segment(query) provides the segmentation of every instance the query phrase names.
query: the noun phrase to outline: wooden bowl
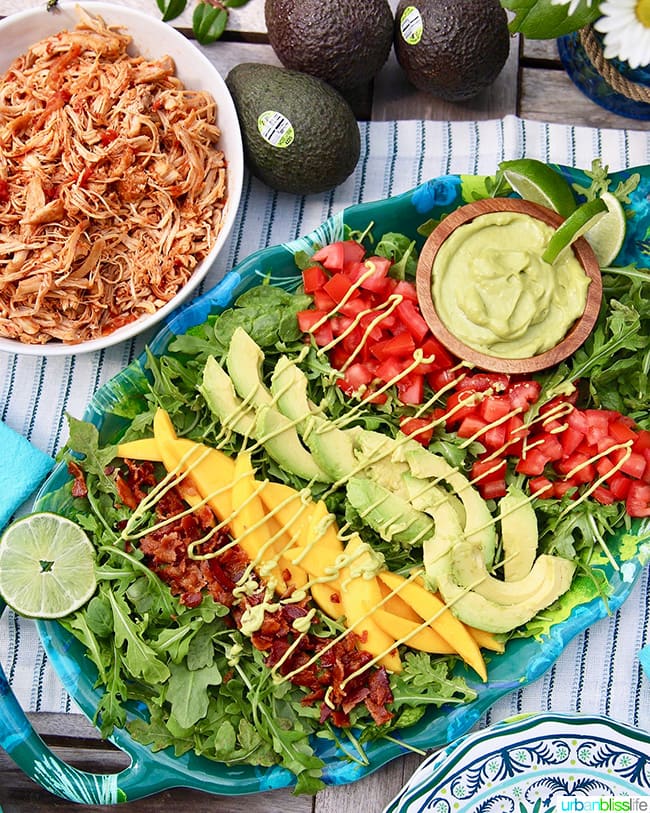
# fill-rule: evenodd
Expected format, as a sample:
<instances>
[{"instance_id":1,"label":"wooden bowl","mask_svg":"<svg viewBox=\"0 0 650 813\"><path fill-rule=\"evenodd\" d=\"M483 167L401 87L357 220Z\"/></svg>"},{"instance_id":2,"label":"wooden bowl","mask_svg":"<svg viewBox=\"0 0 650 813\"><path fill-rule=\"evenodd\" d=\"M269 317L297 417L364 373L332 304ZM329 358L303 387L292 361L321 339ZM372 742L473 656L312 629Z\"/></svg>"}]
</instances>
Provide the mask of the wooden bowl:
<instances>
[{"instance_id":1,"label":"wooden bowl","mask_svg":"<svg viewBox=\"0 0 650 813\"><path fill-rule=\"evenodd\" d=\"M543 353L527 358L506 358L488 355L468 346L447 329L438 316L432 296L432 271L435 258L441 246L456 228L471 221L481 215L494 212L510 211L526 214L536 218L555 228L563 222L563 218L551 209L531 202L513 198L491 198L477 201L460 207L444 218L427 239L421 252L416 271L416 287L421 311L435 337L454 355L476 367L486 370L513 374L534 372L555 365L573 353L589 336L598 317L602 296L602 282L599 264L593 251L584 237L576 240L572 247L575 255L591 282L588 288L586 305L582 315L558 344Z\"/></svg>"}]
</instances>

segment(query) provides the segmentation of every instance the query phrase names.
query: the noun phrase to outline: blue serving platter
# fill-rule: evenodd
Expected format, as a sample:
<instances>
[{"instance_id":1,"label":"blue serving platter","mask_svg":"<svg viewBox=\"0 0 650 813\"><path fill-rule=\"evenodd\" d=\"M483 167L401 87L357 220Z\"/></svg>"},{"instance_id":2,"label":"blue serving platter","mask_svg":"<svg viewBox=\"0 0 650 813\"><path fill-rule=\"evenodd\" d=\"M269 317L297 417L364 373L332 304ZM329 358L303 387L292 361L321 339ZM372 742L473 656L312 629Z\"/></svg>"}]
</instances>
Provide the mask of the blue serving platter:
<instances>
[{"instance_id":1,"label":"blue serving platter","mask_svg":"<svg viewBox=\"0 0 650 813\"><path fill-rule=\"evenodd\" d=\"M462 673L478 696L465 705L428 710L417 724L399 733L405 745L387 740L366 744L367 764L348 761L327 740L318 745L318 753L326 764L324 779L331 786L354 782L406 752L407 748L438 749L453 742L470 730L488 708L505 695L540 678L562 654L569 641L599 619L615 611L626 600L650 555L650 547L638 541L648 537L648 522L607 542L614 555L614 565L603 556L598 564L609 584L608 598L582 598L584 586L577 581L568 595L566 618L540 637L511 639L503 654L490 654L487 683L480 683L469 670ZM170 748L156 752L134 741L125 729L115 731L110 740L130 756L130 765L118 775L91 775L68 766L45 746L32 728L0 670L0 743L27 774L58 796L87 804L109 804L143 797L174 787L186 787L223 795L249 794L293 785L293 775L279 767L230 766L188 753L177 758ZM204 322L210 314L227 309L243 292L263 283L294 290L301 280L293 255L344 237L346 229L364 231L371 221L376 236L392 230L408 235L421 247L425 238L416 230L425 220L438 220L462 204L487 194L484 177L452 175L434 179L394 198L347 207L304 238L255 252L229 273L212 289L175 314L150 343L150 352L163 355L173 338ZM56 622L37 622L45 650L67 691L92 721L102 692L96 685L97 674L80 643ZM124 398L141 395L146 374L142 356L96 392L83 417L97 426L104 444L118 440L127 423L115 408ZM650 268L647 240L650 233L650 166L614 174L614 183L638 171L642 177L628 207L634 213L617 265L633 262ZM59 465L38 493L37 510L53 510L53 496L69 477L64 465ZM569 181L589 186L584 172L560 166ZM130 714L144 716L145 710L133 705Z\"/></svg>"}]
</instances>

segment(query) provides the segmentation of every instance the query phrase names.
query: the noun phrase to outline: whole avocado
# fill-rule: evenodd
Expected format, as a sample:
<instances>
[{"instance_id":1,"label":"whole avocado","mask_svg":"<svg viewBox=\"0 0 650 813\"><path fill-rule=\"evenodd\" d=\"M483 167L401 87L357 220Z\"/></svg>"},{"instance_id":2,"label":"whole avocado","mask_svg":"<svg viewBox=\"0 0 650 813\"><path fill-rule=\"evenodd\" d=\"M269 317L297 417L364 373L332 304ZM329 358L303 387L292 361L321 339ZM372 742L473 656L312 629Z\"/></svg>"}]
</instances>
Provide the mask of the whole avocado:
<instances>
[{"instance_id":1,"label":"whole avocado","mask_svg":"<svg viewBox=\"0 0 650 813\"><path fill-rule=\"evenodd\" d=\"M472 98L494 81L504 66L509 53L510 37L506 12L498 0L414 0L400 0L395 17L394 43L397 59L412 84L417 88L434 96L450 101L462 101Z\"/></svg>"},{"instance_id":2,"label":"whole avocado","mask_svg":"<svg viewBox=\"0 0 650 813\"><path fill-rule=\"evenodd\" d=\"M265 0L265 19L270 44L284 67L315 75L343 92L371 81L386 61L391 50L393 37L393 16L388 0Z\"/></svg>"},{"instance_id":3,"label":"whole avocado","mask_svg":"<svg viewBox=\"0 0 650 813\"><path fill-rule=\"evenodd\" d=\"M337 91L325 82L310 75L267 64L243 63L229 71L226 82L235 104L241 128L246 162L251 172L273 189L303 195L327 191L343 182L354 170L360 155L360 136L358 124L349 105Z\"/></svg>"}]
</instances>

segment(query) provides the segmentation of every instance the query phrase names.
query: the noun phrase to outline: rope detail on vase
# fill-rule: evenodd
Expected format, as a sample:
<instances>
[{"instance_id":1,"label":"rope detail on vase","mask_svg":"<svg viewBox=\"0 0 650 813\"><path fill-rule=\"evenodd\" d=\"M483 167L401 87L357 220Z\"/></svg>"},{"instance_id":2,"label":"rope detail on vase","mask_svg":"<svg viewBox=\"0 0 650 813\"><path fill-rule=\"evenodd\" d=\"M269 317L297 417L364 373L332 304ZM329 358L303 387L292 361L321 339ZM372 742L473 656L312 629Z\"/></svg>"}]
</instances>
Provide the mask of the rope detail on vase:
<instances>
[{"instance_id":1,"label":"rope detail on vase","mask_svg":"<svg viewBox=\"0 0 650 813\"><path fill-rule=\"evenodd\" d=\"M634 101L650 103L650 87L630 80L623 76L610 61L605 58L601 44L597 38L592 26L588 25L580 29L579 34L583 49L597 71L614 90Z\"/></svg>"}]
</instances>

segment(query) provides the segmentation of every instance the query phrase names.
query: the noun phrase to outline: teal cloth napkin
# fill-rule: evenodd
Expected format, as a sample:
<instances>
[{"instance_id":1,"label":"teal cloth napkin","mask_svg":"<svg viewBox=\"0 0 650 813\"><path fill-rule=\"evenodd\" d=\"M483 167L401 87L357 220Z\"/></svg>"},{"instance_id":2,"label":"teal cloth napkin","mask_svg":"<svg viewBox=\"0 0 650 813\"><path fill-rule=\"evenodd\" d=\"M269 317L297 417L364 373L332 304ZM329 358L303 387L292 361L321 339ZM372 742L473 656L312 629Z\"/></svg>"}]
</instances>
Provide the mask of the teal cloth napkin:
<instances>
[{"instance_id":1,"label":"teal cloth napkin","mask_svg":"<svg viewBox=\"0 0 650 813\"><path fill-rule=\"evenodd\" d=\"M53 467L54 461L51 457L35 447L27 440L0 420L0 454L5 463L0 468L0 530L4 527L19 506L33 493Z\"/></svg>"}]
</instances>

